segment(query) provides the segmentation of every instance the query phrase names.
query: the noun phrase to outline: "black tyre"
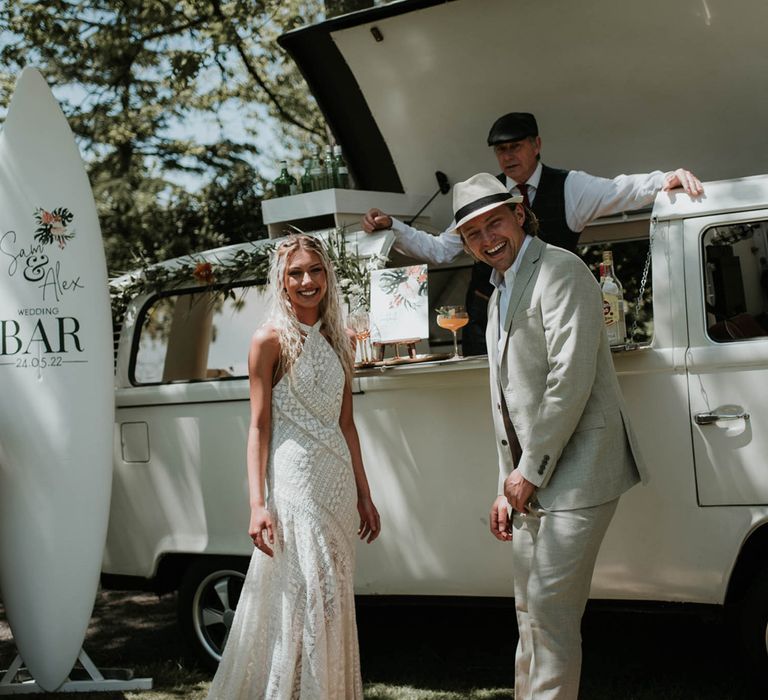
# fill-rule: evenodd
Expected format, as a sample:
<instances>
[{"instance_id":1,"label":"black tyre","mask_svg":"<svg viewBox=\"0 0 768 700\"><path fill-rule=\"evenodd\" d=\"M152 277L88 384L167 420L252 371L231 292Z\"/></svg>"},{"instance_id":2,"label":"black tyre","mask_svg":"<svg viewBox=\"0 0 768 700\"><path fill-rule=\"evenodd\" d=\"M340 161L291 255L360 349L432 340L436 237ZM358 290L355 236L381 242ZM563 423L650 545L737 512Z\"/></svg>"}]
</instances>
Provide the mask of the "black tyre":
<instances>
[{"instance_id":1,"label":"black tyre","mask_svg":"<svg viewBox=\"0 0 768 700\"><path fill-rule=\"evenodd\" d=\"M215 669L219 662L230 631L235 609L240 597L249 560L245 558L212 556L198 559L185 572L179 591L178 602L178 622L190 657L208 669Z\"/></svg>"},{"instance_id":2,"label":"black tyre","mask_svg":"<svg viewBox=\"0 0 768 700\"><path fill-rule=\"evenodd\" d=\"M745 593L736 610L740 636L746 659L751 669L754 680L760 688L768 691L768 567L764 567L751 581Z\"/></svg>"}]
</instances>

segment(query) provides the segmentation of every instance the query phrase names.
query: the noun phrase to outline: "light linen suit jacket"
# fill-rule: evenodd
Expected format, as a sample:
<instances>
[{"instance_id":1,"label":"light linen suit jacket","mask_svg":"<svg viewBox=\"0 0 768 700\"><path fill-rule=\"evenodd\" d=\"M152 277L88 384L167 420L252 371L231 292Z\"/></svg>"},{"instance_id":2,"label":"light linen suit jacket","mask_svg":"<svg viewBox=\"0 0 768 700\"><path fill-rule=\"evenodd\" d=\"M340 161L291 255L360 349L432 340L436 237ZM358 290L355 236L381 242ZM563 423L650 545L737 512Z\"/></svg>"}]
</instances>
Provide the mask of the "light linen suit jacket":
<instances>
[{"instance_id":1,"label":"light linen suit jacket","mask_svg":"<svg viewBox=\"0 0 768 700\"><path fill-rule=\"evenodd\" d=\"M523 476L537 486L537 500L545 509L562 510L591 507L613 500L646 475L629 421L616 376L604 325L600 287L590 271L576 255L533 238L524 254L511 291L509 307L500 330L498 320L498 290L491 296L486 337L489 355L492 407L499 460L499 493L503 493L503 482L517 464Z\"/></svg>"}]
</instances>

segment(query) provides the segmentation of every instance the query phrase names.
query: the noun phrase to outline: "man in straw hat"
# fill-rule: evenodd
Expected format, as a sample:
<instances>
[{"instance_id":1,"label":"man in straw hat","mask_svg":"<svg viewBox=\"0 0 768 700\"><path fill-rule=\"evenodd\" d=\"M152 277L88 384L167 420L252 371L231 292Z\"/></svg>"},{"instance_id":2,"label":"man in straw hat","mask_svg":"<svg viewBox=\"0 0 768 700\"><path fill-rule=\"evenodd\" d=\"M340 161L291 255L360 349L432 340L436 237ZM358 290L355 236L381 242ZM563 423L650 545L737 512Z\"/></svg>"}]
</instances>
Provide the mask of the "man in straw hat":
<instances>
[{"instance_id":1,"label":"man in straw hat","mask_svg":"<svg viewBox=\"0 0 768 700\"><path fill-rule=\"evenodd\" d=\"M471 255L492 267L491 283L495 288L489 303L486 339L489 352L491 396L500 472L498 492L490 513L490 531L500 541L511 541L515 604L520 637L515 660L515 700L560 700L577 699L581 664L580 624L598 551L621 494L640 480L642 468L614 370L603 319L601 292L593 275L577 255L538 239L535 218L523 203L521 194L513 194L493 175L481 173L454 186L453 203L456 227Z\"/></svg>"},{"instance_id":2,"label":"man in straw hat","mask_svg":"<svg viewBox=\"0 0 768 700\"><path fill-rule=\"evenodd\" d=\"M496 176L509 192L523 196L523 201L536 215L540 222L540 237L547 242L575 252L580 234L588 224L598 218L650 205L659 191L681 188L692 197L703 193L701 182L689 171L681 168L665 173L657 170L647 174L623 175L610 179L594 176L582 171L569 171L552 168L541 163L540 154L542 145L537 122L533 114L525 112L511 112L498 118L490 128L487 143L494 151L501 173ZM369 231L390 228L396 233L395 250L432 264L448 263L460 255L463 249L461 240L452 227L437 237L418 230L374 208L365 215L362 222L364 230ZM473 268L466 301L471 323L463 329L464 354L486 354L484 339L487 301L493 290L488 280L491 270L480 261Z\"/></svg>"}]
</instances>

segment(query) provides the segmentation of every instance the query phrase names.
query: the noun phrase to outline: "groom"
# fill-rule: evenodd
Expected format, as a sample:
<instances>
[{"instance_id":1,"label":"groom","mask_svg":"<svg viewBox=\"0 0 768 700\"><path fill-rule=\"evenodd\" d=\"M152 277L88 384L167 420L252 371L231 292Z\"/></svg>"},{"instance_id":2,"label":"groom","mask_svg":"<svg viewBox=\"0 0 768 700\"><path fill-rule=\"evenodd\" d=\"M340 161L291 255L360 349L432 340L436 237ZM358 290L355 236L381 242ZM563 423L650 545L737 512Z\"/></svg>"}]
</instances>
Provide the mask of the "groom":
<instances>
[{"instance_id":1,"label":"groom","mask_svg":"<svg viewBox=\"0 0 768 700\"><path fill-rule=\"evenodd\" d=\"M581 666L580 622L587 601L596 556L621 494L639 481L641 467L617 381L604 327L601 294L594 276L576 255L539 240L535 216L491 174L481 173L454 187L453 202L456 226L470 254L493 267L491 281L495 289L490 301L486 338L489 356L492 404L500 470L499 490L490 514L490 530L498 540L511 541L516 614L520 636L515 661L515 700L576 700Z\"/></svg>"}]
</instances>

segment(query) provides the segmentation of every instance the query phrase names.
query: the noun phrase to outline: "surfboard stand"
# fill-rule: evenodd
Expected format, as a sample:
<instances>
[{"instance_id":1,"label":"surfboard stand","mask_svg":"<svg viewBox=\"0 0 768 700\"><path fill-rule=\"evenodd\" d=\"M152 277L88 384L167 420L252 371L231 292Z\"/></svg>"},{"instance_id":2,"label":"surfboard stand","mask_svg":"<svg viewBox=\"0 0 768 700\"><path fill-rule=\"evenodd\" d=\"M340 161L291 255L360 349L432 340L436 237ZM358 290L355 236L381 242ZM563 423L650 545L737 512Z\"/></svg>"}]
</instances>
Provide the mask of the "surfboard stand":
<instances>
[{"instance_id":1,"label":"surfboard stand","mask_svg":"<svg viewBox=\"0 0 768 700\"><path fill-rule=\"evenodd\" d=\"M136 690L152 690L153 682L151 678L133 678L133 672L129 669L98 669L85 651L81 649L77 661L68 678L55 692L60 693L97 692ZM0 695L42 693L46 692L35 681L24 666L21 656L17 655L7 671L0 671L3 675L0 681Z\"/></svg>"}]
</instances>

